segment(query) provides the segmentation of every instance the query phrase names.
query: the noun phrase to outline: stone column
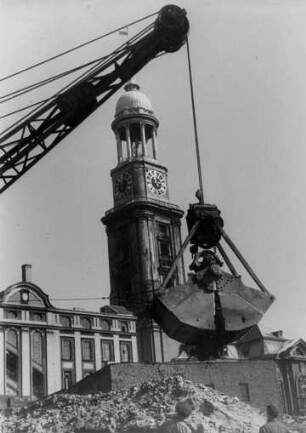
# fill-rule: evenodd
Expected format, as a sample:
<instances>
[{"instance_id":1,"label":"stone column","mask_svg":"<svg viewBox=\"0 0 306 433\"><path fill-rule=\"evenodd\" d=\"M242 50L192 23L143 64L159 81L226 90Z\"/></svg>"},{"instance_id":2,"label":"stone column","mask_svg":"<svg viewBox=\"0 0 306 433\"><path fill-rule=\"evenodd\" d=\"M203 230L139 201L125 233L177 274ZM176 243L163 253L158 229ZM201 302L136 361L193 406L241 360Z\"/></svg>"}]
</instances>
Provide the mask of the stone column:
<instances>
[{"instance_id":1,"label":"stone column","mask_svg":"<svg viewBox=\"0 0 306 433\"><path fill-rule=\"evenodd\" d=\"M157 156L157 132L155 128L153 128L152 135L153 154L154 159L155 159L159 158Z\"/></svg>"},{"instance_id":2,"label":"stone column","mask_svg":"<svg viewBox=\"0 0 306 433\"><path fill-rule=\"evenodd\" d=\"M96 333L94 334L95 348L95 367L96 371L100 369L101 369L102 365L101 353L100 340L100 334Z\"/></svg>"},{"instance_id":3,"label":"stone column","mask_svg":"<svg viewBox=\"0 0 306 433\"><path fill-rule=\"evenodd\" d=\"M156 323L152 321L152 328L153 342L155 350L154 349L155 355L155 362L164 362L164 350L162 338L161 333L161 331L159 327Z\"/></svg>"},{"instance_id":4,"label":"stone column","mask_svg":"<svg viewBox=\"0 0 306 433\"><path fill-rule=\"evenodd\" d=\"M21 386L22 392L22 396L31 396L31 363L30 340L30 335L29 328L23 327L21 330L21 353L19 353L19 358L21 361L21 366L22 388ZM21 355L22 352L22 357Z\"/></svg>"},{"instance_id":5,"label":"stone column","mask_svg":"<svg viewBox=\"0 0 306 433\"><path fill-rule=\"evenodd\" d=\"M152 325L152 320L150 316L146 313L138 316L137 319L137 339L139 359L140 362L149 362L151 363L156 362L155 346L154 341Z\"/></svg>"},{"instance_id":6,"label":"stone column","mask_svg":"<svg viewBox=\"0 0 306 433\"><path fill-rule=\"evenodd\" d=\"M114 357L115 363L120 363L120 350L119 341L119 337L118 335L114 335L113 339L114 345Z\"/></svg>"},{"instance_id":7,"label":"stone column","mask_svg":"<svg viewBox=\"0 0 306 433\"><path fill-rule=\"evenodd\" d=\"M133 362L137 363L138 361L138 355L137 342L137 338L134 336L133 335L131 339L132 343L132 350Z\"/></svg>"},{"instance_id":8,"label":"stone column","mask_svg":"<svg viewBox=\"0 0 306 433\"><path fill-rule=\"evenodd\" d=\"M117 150L117 154L118 162L119 164L122 160L122 145L119 133L117 130L116 134Z\"/></svg>"},{"instance_id":9,"label":"stone column","mask_svg":"<svg viewBox=\"0 0 306 433\"><path fill-rule=\"evenodd\" d=\"M126 134L127 150L127 156L128 160L131 159L132 154L131 147L131 143L130 132L129 125L126 125L125 128Z\"/></svg>"},{"instance_id":10,"label":"stone column","mask_svg":"<svg viewBox=\"0 0 306 433\"><path fill-rule=\"evenodd\" d=\"M145 127L144 123L142 123L140 124L141 132L142 150L142 155L145 156L147 155L146 141L145 132Z\"/></svg>"},{"instance_id":11,"label":"stone column","mask_svg":"<svg viewBox=\"0 0 306 433\"><path fill-rule=\"evenodd\" d=\"M81 348L81 336L80 332L75 332L75 366L76 378L76 382L80 381L82 378L82 367Z\"/></svg>"},{"instance_id":12,"label":"stone column","mask_svg":"<svg viewBox=\"0 0 306 433\"><path fill-rule=\"evenodd\" d=\"M139 245L139 253L141 270L140 279L140 285L138 288L138 293L135 292L137 305L135 306L137 311L141 308L139 304L152 298L153 294L152 292L154 287L154 268L156 267L151 236L150 226L153 222L154 216L151 212L141 211L136 211L137 233Z\"/></svg>"},{"instance_id":13,"label":"stone column","mask_svg":"<svg viewBox=\"0 0 306 433\"><path fill-rule=\"evenodd\" d=\"M172 226L173 233L172 237L173 243L172 247L174 247L174 252L175 252L174 256L176 256L180 249L182 244L181 235L181 220L177 218L173 221ZM178 279L177 284L183 284L185 281L185 275L184 260L183 255L181 259L178 263L176 270L177 277Z\"/></svg>"},{"instance_id":14,"label":"stone column","mask_svg":"<svg viewBox=\"0 0 306 433\"><path fill-rule=\"evenodd\" d=\"M61 354L60 339L60 335L59 331L55 330L47 330L46 336L47 364L47 393L50 394L60 390L62 388L61 367Z\"/></svg>"},{"instance_id":15,"label":"stone column","mask_svg":"<svg viewBox=\"0 0 306 433\"><path fill-rule=\"evenodd\" d=\"M4 329L0 329L0 354L1 352L2 356L0 356L0 395L4 395L5 391L4 389L5 377L5 371L4 360L5 352L4 352L5 348L4 339Z\"/></svg>"}]
</instances>

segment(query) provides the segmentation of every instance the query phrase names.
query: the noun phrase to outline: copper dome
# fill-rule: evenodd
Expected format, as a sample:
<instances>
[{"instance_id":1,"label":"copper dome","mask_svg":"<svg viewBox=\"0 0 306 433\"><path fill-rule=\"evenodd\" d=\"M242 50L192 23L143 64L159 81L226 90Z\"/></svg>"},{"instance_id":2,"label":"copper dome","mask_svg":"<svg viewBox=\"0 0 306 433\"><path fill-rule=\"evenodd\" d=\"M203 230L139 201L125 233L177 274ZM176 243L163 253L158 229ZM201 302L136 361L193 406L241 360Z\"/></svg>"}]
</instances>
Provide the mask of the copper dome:
<instances>
[{"instance_id":1,"label":"copper dome","mask_svg":"<svg viewBox=\"0 0 306 433\"><path fill-rule=\"evenodd\" d=\"M143 93L138 90L140 89L139 85L134 82L130 81L124 88L126 92L119 98L116 105L115 116L116 117L127 115L135 113L139 113L153 115L153 111L151 103L147 97Z\"/></svg>"}]
</instances>

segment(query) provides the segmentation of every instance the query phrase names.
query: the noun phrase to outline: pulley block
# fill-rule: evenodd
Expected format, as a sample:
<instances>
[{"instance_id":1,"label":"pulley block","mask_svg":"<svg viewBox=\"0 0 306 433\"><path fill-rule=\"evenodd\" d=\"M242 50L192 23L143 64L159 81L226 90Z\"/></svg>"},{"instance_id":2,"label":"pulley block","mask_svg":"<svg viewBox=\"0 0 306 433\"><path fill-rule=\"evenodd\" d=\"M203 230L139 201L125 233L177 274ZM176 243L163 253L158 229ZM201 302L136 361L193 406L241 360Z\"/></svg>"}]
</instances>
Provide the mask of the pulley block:
<instances>
[{"instance_id":1,"label":"pulley block","mask_svg":"<svg viewBox=\"0 0 306 433\"><path fill-rule=\"evenodd\" d=\"M221 234L224 223L221 217L221 213L216 205L208 204L190 204L187 214L186 218L188 230L191 231L192 228L197 221L200 221L199 225L190 240L190 243L202 248L211 248L217 245L221 238Z\"/></svg>"}]
</instances>

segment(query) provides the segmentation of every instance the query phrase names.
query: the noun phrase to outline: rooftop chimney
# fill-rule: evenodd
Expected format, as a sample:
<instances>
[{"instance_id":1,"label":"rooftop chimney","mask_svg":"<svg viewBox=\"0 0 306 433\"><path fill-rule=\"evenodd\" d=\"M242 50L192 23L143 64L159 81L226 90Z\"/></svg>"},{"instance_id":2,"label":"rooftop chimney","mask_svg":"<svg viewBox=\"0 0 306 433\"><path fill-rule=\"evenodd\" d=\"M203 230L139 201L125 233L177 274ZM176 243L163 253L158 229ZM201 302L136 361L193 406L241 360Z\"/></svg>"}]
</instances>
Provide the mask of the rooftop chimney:
<instances>
[{"instance_id":1,"label":"rooftop chimney","mask_svg":"<svg viewBox=\"0 0 306 433\"><path fill-rule=\"evenodd\" d=\"M278 338L283 338L283 331L281 330L276 331L272 332L272 336L273 335Z\"/></svg>"},{"instance_id":2,"label":"rooftop chimney","mask_svg":"<svg viewBox=\"0 0 306 433\"><path fill-rule=\"evenodd\" d=\"M32 282L31 273L32 275L32 265L28 264L23 264L21 268L22 268L22 282L24 283L28 282L28 283Z\"/></svg>"}]
</instances>

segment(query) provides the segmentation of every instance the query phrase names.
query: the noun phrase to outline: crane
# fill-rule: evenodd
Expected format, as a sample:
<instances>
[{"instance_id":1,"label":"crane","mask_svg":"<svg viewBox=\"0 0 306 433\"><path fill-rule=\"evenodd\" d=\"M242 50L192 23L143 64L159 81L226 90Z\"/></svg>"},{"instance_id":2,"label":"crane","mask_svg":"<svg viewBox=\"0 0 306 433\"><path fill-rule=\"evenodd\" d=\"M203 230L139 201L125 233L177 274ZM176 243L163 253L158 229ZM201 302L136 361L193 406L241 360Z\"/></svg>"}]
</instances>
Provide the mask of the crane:
<instances>
[{"instance_id":1,"label":"crane","mask_svg":"<svg viewBox=\"0 0 306 433\"><path fill-rule=\"evenodd\" d=\"M0 135L0 194L16 181L85 120L90 115L149 62L163 53L175 52L184 44L189 28L189 23L186 16L186 11L174 5L167 5L161 9L155 22L148 26L93 67L74 83L66 88L53 98L40 106L16 124L9 128Z\"/></svg>"}]
</instances>

